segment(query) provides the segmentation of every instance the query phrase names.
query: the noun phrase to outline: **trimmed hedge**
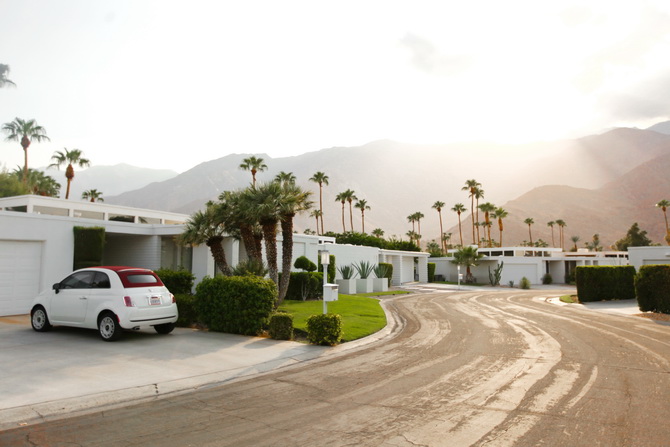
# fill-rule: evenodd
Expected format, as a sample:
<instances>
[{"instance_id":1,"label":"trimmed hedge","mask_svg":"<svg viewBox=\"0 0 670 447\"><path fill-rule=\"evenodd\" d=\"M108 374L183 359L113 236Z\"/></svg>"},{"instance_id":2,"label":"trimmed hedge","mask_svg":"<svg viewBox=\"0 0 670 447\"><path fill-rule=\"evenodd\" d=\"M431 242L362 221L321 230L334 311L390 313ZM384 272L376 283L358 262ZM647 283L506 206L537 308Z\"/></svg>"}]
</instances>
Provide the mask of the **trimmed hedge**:
<instances>
[{"instance_id":1,"label":"trimmed hedge","mask_svg":"<svg viewBox=\"0 0 670 447\"><path fill-rule=\"evenodd\" d=\"M607 300L622 300L635 298L635 268L632 266L577 266L575 276L578 297L581 302L589 302Z\"/></svg>"},{"instance_id":2,"label":"trimmed hedge","mask_svg":"<svg viewBox=\"0 0 670 447\"><path fill-rule=\"evenodd\" d=\"M342 321L340 315L328 313L330 314L311 315L307 320L307 337L309 342L313 344L333 346L339 343L342 338Z\"/></svg>"},{"instance_id":3,"label":"trimmed hedge","mask_svg":"<svg viewBox=\"0 0 670 447\"><path fill-rule=\"evenodd\" d=\"M296 259L294 266L295 268L303 270L303 271L312 272L317 270L317 265L310 260L305 256L301 256Z\"/></svg>"},{"instance_id":4,"label":"trimmed hedge","mask_svg":"<svg viewBox=\"0 0 670 447\"><path fill-rule=\"evenodd\" d=\"M428 270L428 282L432 283L435 279L435 275L436 265L435 263L429 263L427 264Z\"/></svg>"},{"instance_id":5,"label":"trimmed hedge","mask_svg":"<svg viewBox=\"0 0 670 447\"><path fill-rule=\"evenodd\" d=\"M86 227L76 226L73 228L74 236L74 246L73 269L76 270L83 268L101 266L102 264L105 241L105 228L101 227Z\"/></svg>"},{"instance_id":6,"label":"trimmed hedge","mask_svg":"<svg viewBox=\"0 0 670 447\"><path fill-rule=\"evenodd\" d=\"M177 271L169 269L159 269L154 271L159 277L171 293L175 295L180 294L191 294L192 292L195 276L190 272L186 270L179 270Z\"/></svg>"},{"instance_id":7,"label":"trimmed hedge","mask_svg":"<svg viewBox=\"0 0 670 447\"><path fill-rule=\"evenodd\" d=\"M198 316L195 304L196 297L190 293L188 294L174 294L176 300L179 316L176 325L180 327L190 327L198 322Z\"/></svg>"},{"instance_id":8,"label":"trimmed hedge","mask_svg":"<svg viewBox=\"0 0 670 447\"><path fill-rule=\"evenodd\" d=\"M649 311L670 314L670 265L642 265L635 279L635 290L639 307L641 311L645 312Z\"/></svg>"},{"instance_id":9,"label":"trimmed hedge","mask_svg":"<svg viewBox=\"0 0 670 447\"><path fill-rule=\"evenodd\" d=\"M294 334L293 319L293 315L283 312L277 312L270 317L269 328L269 334L272 339L281 340L291 340Z\"/></svg>"},{"instance_id":10,"label":"trimmed hedge","mask_svg":"<svg viewBox=\"0 0 670 447\"><path fill-rule=\"evenodd\" d=\"M285 299L294 300L321 299L323 290L323 274L318 272L291 272L287 292Z\"/></svg>"},{"instance_id":11,"label":"trimmed hedge","mask_svg":"<svg viewBox=\"0 0 670 447\"><path fill-rule=\"evenodd\" d=\"M273 281L254 276L232 277L219 276L215 278L207 277L196 286L196 299L195 304L199 320L211 330L246 335L256 335L261 332L274 308L277 297L277 288Z\"/></svg>"}]
</instances>

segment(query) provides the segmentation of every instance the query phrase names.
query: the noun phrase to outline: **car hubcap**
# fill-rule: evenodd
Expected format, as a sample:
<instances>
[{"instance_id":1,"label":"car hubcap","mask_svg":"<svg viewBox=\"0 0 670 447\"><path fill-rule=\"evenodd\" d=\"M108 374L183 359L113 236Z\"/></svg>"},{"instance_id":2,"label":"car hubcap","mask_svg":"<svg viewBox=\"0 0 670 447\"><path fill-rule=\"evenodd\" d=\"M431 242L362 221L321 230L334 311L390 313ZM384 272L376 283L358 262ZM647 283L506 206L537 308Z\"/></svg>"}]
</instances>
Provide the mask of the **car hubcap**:
<instances>
[{"instance_id":1,"label":"car hubcap","mask_svg":"<svg viewBox=\"0 0 670 447\"><path fill-rule=\"evenodd\" d=\"M40 310L34 312L32 319L33 325L35 328L40 329L44 326L45 318L44 313Z\"/></svg>"},{"instance_id":2,"label":"car hubcap","mask_svg":"<svg viewBox=\"0 0 670 447\"><path fill-rule=\"evenodd\" d=\"M100 324L100 332L103 338L110 338L114 333L115 327L115 323L111 317L108 316L103 318Z\"/></svg>"}]
</instances>

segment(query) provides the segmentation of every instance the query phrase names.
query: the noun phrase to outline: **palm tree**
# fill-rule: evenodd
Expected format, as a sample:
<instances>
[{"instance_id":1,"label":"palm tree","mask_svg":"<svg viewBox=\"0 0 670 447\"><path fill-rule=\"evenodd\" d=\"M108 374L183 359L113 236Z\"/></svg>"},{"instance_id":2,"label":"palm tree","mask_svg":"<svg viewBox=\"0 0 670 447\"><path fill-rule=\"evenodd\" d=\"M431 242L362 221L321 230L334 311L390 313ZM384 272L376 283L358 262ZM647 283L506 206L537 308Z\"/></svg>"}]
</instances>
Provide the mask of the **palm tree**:
<instances>
[{"instance_id":1,"label":"palm tree","mask_svg":"<svg viewBox=\"0 0 670 447\"><path fill-rule=\"evenodd\" d=\"M296 179L295 175L291 172L286 173L288 172L281 171L280 173L275 176L275 181L284 184L295 184Z\"/></svg>"},{"instance_id":2,"label":"palm tree","mask_svg":"<svg viewBox=\"0 0 670 447\"><path fill-rule=\"evenodd\" d=\"M484 190L480 188L481 184L480 186L476 187L474 193L475 200L476 206L475 204L476 221L479 222L479 199L484 198ZM479 242L480 238L479 229L477 226L477 239Z\"/></svg>"},{"instance_id":3,"label":"palm tree","mask_svg":"<svg viewBox=\"0 0 670 447\"><path fill-rule=\"evenodd\" d=\"M551 229L552 245L554 247L555 247L554 230L554 225L557 223L554 221L550 221L548 222L547 223L547 227L548 225Z\"/></svg>"},{"instance_id":4,"label":"palm tree","mask_svg":"<svg viewBox=\"0 0 670 447\"><path fill-rule=\"evenodd\" d=\"M533 218L526 218L524 221L524 223L528 225L529 231L530 246L533 246L533 242L531 230L531 225L535 223L534 222Z\"/></svg>"},{"instance_id":5,"label":"palm tree","mask_svg":"<svg viewBox=\"0 0 670 447\"><path fill-rule=\"evenodd\" d=\"M372 208L368 205L367 204L367 200L363 199L359 199L354 206L359 209L361 210L362 222L362 233L366 234L365 233L365 214L364 214L366 210L370 210Z\"/></svg>"},{"instance_id":6,"label":"palm tree","mask_svg":"<svg viewBox=\"0 0 670 447\"><path fill-rule=\"evenodd\" d=\"M8 85L13 86L17 85L14 82L7 78L7 76L9 73L10 69L9 65L4 64L0 64L0 88L7 86Z\"/></svg>"},{"instance_id":7,"label":"palm tree","mask_svg":"<svg viewBox=\"0 0 670 447\"><path fill-rule=\"evenodd\" d=\"M319 219L322 215L321 210L312 210L311 214L310 212L310 217L314 217L316 220L316 234L319 235Z\"/></svg>"},{"instance_id":8,"label":"palm tree","mask_svg":"<svg viewBox=\"0 0 670 447\"><path fill-rule=\"evenodd\" d=\"M406 233L411 243L417 243L418 246L417 240L418 241L419 241L421 237L421 235L412 230L411 230Z\"/></svg>"},{"instance_id":9,"label":"palm tree","mask_svg":"<svg viewBox=\"0 0 670 447\"><path fill-rule=\"evenodd\" d=\"M28 173L27 187L32 194L50 197L59 197L61 185L52 177L41 171L29 168ZM14 174L20 183L22 181L24 173L23 168L19 166L13 172L13 176Z\"/></svg>"},{"instance_id":10,"label":"palm tree","mask_svg":"<svg viewBox=\"0 0 670 447\"><path fill-rule=\"evenodd\" d=\"M319 184L319 209L321 213L320 215L321 223L321 234L324 234L323 209L323 185L329 185L329 178L324 172L318 171L308 180ZM317 230L318 233L318 227Z\"/></svg>"},{"instance_id":11,"label":"palm tree","mask_svg":"<svg viewBox=\"0 0 670 447\"><path fill-rule=\"evenodd\" d=\"M489 202L487 202L478 206L478 210L479 209L484 212L484 217L485 219L484 224L487 229L487 234L488 246L492 248L492 241L490 231L491 225L492 223L490 219L490 213L494 212L496 209L495 205Z\"/></svg>"},{"instance_id":12,"label":"palm tree","mask_svg":"<svg viewBox=\"0 0 670 447\"><path fill-rule=\"evenodd\" d=\"M348 189L343 193L346 201L349 205L350 223L352 233L354 231L353 224L353 205L352 205L354 200L357 200L357 198L354 191L350 189Z\"/></svg>"},{"instance_id":13,"label":"palm tree","mask_svg":"<svg viewBox=\"0 0 670 447\"><path fill-rule=\"evenodd\" d=\"M450 262L457 265L462 265L466 266L466 272L465 283L473 283L474 279L471 272L471 267L479 265L479 261L484 255L478 252L476 247L470 246L465 246L454 252L453 258Z\"/></svg>"},{"instance_id":14,"label":"palm tree","mask_svg":"<svg viewBox=\"0 0 670 447\"><path fill-rule=\"evenodd\" d=\"M441 211L442 209L445 205L445 203L440 201L436 201L432 206L432 208L437 210L439 216L440 230L440 234L442 235L444 234L443 229L443 225ZM441 236L441 243L443 252L446 252L446 246L443 238Z\"/></svg>"},{"instance_id":15,"label":"palm tree","mask_svg":"<svg viewBox=\"0 0 670 447\"><path fill-rule=\"evenodd\" d=\"M472 230L472 234L473 244L477 243L475 232L475 220L474 203L475 195L477 188L482 185L474 179L470 179L472 180L467 180L461 190L468 191L469 195L471 199L471 208ZM463 245L462 241L460 245ZM460 212L459 215L460 218Z\"/></svg>"},{"instance_id":16,"label":"palm tree","mask_svg":"<svg viewBox=\"0 0 670 447\"><path fill-rule=\"evenodd\" d=\"M374 236L378 238L382 238L384 235L384 231L382 230L383 229L377 228L370 233Z\"/></svg>"},{"instance_id":17,"label":"palm tree","mask_svg":"<svg viewBox=\"0 0 670 447\"><path fill-rule=\"evenodd\" d=\"M226 191L219 195L219 201L225 205L224 224L229 233L234 233L234 229L239 229L239 236L243 243L248 257L258 263L262 263L262 250L263 234L255 213L254 192L252 188L245 188L247 189L236 191Z\"/></svg>"},{"instance_id":18,"label":"palm tree","mask_svg":"<svg viewBox=\"0 0 670 447\"><path fill-rule=\"evenodd\" d=\"M77 165L80 167L85 167L90 166L90 162L88 159L82 158L82 151L78 149L74 149L70 151L64 147L64 152L57 150L51 158L55 162L49 165L49 167L53 167L60 168L61 165L68 164L65 173L67 181L66 194L65 198L68 199L69 197L71 182L75 176L74 171L73 164Z\"/></svg>"},{"instance_id":19,"label":"palm tree","mask_svg":"<svg viewBox=\"0 0 670 447\"><path fill-rule=\"evenodd\" d=\"M558 219L554 222L559 226L559 240L562 250L564 250L564 227L567 226L564 220L560 219Z\"/></svg>"},{"instance_id":20,"label":"palm tree","mask_svg":"<svg viewBox=\"0 0 670 447\"><path fill-rule=\"evenodd\" d=\"M415 232L416 228L415 224L416 222L416 215L414 214L412 214L408 216L407 217L408 222L412 224L412 232Z\"/></svg>"},{"instance_id":21,"label":"palm tree","mask_svg":"<svg viewBox=\"0 0 670 447\"><path fill-rule=\"evenodd\" d=\"M345 204L347 200L345 193L346 192L342 192L337 195L335 199L336 201L341 203L342 208L341 213L342 211L342 217L343 233L347 232L346 231L345 224Z\"/></svg>"},{"instance_id":22,"label":"palm tree","mask_svg":"<svg viewBox=\"0 0 670 447\"><path fill-rule=\"evenodd\" d=\"M466 209L464 205L465 204L459 203L458 203L454 205L451 210L457 213L458 217L459 234L460 238L460 247L464 246L463 239L462 231L461 218L461 213L467 210ZM473 234L474 236L474 231Z\"/></svg>"},{"instance_id":23,"label":"palm tree","mask_svg":"<svg viewBox=\"0 0 670 447\"><path fill-rule=\"evenodd\" d=\"M498 222L499 232L499 246L502 247L503 241L503 236L502 238L504 228L503 223L503 219L507 217L508 216L508 212L501 207L499 207L494 210L493 217L495 220L496 218Z\"/></svg>"},{"instance_id":24,"label":"palm tree","mask_svg":"<svg viewBox=\"0 0 670 447\"><path fill-rule=\"evenodd\" d=\"M452 233L442 233L442 235L441 239L444 247L443 252L444 253L446 254L449 246L450 244L449 243L451 239L452 235Z\"/></svg>"},{"instance_id":25,"label":"palm tree","mask_svg":"<svg viewBox=\"0 0 670 447\"><path fill-rule=\"evenodd\" d=\"M670 201L664 199L660 201L655 205L655 206L660 208L662 211L664 215L666 231L666 235L664 239L665 239L669 246L670 244L670 229L668 225L667 213L666 212L668 207L670 207Z\"/></svg>"},{"instance_id":26,"label":"palm tree","mask_svg":"<svg viewBox=\"0 0 670 447\"><path fill-rule=\"evenodd\" d=\"M421 245L420 241L421 237L421 230L420 223L421 219L425 217L425 216L422 212L418 211L414 214L415 219L417 223L417 233L419 237L417 240L417 245Z\"/></svg>"},{"instance_id":27,"label":"palm tree","mask_svg":"<svg viewBox=\"0 0 670 447\"><path fill-rule=\"evenodd\" d=\"M574 251L576 252L578 249L577 244L580 239L580 236L573 236L572 235L571 240L574 244Z\"/></svg>"},{"instance_id":28,"label":"palm tree","mask_svg":"<svg viewBox=\"0 0 670 447\"><path fill-rule=\"evenodd\" d=\"M188 245L199 245L204 243L208 246L218 268L226 276L230 276L230 269L227 262L222 244L225 228L220 222L219 217L222 205L218 204L213 204L209 202L205 211L198 211L191 215L185 225L184 231L179 237L180 242Z\"/></svg>"},{"instance_id":29,"label":"palm tree","mask_svg":"<svg viewBox=\"0 0 670 447\"><path fill-rule=\"evenodd\" d=\"M7 134L6 141L19 141L24 151L24 174L23 181L26 185L28 174L28 148L33 140L39 142L44 140L49 141L46 131L43 127L38 125L34 119L28 120L23 120L19 118L15 118L15 120L3 125L2 131Z\"/></svg>"},{"instance_id":30,"label":"palm tree","mask_svg":"<svg viewBox=\"0 0 670 447\"><path fill-rule=\"evenodd\" d=\"M278 274L278 266L277 233L280 217L279 206L282 199L282 186L276 182L270 182L248 189L248 198L251 212L260 225L262 230L269 277L275 284L279 285Z\"/></svg>"},{"instance_id":31,"label":"palm tree","mask_svg":"<svg viewBox=\"0 0 670 447\"><path fill-rule=\"evenodd\" d=\"M104 202L104 199L102 197L102 192L97 191L97 189L89 189L91 190L87 190L82 193L82 199L86 200L90 200L90 202Z\"/></svg>"},{"instance_id":32,"label":"palm tree","mask_svg":"<svg viewBox=\"0 0 670 447\"><path fill-rule=\"evenodd\" d=\"M243 159L243 163L239 167L243 170L247 170L251 172L252 176L252 185L255 186L256 184L256 173L265 171L267 168L263 158L258 158L254 156L250 156L250 157Z\"/></svg>"}]
</instances>

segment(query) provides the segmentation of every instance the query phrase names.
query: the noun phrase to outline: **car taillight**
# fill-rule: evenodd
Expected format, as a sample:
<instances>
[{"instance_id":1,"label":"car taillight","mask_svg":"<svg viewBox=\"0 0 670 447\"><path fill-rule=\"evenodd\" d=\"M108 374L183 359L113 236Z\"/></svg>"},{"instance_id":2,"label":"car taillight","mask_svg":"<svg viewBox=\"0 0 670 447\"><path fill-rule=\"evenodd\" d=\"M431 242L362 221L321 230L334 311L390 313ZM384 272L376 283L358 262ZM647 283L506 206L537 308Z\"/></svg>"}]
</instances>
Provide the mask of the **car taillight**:
<instances>
[{"instance_id":1,"label":"car taillight","mask_svg":"<svg viewBox=\"0 0 670 447\"><path fill-rule=\"evenodd\" d=\"M124 302L126 307L134 307L134 305L130 296L124 296Z\"/></svg>"},{"instance_id":2,"label":"car taillight","mask_svg":"<svg viewBox=\"0 0 670 447\"><path fill-rule=\"evenodd\" d=\"M172 299L172 303L176 303L176 299L174 295L170 293L170 295Z\"/></svg>"}]
</instances>

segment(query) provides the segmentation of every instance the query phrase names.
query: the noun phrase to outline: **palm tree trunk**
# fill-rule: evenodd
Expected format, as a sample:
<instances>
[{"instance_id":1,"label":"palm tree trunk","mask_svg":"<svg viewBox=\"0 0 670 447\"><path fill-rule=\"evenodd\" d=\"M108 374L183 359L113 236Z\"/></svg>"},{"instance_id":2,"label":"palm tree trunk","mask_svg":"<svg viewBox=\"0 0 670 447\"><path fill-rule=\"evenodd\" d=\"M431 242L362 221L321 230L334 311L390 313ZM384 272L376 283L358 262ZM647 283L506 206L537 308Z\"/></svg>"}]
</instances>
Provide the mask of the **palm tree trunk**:
<instances>
[{"instance_id":1,"label":"palm tree trunk","mask_svg":"<svg viewBox=\"0 0 670 447\"><path fill-rule=\"evenodd\" d=\"M353 218L352 203L353 202L349 201L350 220L350 224L352 233L354 232L353 223Z\"/></svg>"},{"instance_id":2,"label":"palm tree trunk","mask_svg":"<svg viewBox=\"0 0 670 447\"><path fill-rule=\"evenodd\" d=\"M472 233L473 245L477 244L476 236L475 231L475 224L474 203L474 195L472 195L471 198L471 211L472 229Z\"/></svg>"},{"instance_id":3,"label":"palm tree trunk","mask_svg":"<svg viewBox=\"0 0 670 447\"><path fill-rule=\"evenodd\" d=\"M365 231L365 225L364 210L361 210L362 216L362 232L364 235Z\"/></svg>"},{"instance_id":4,"label":"palm tree trunk","mask_svg":"<svg viewBox=\"0 0 670 447\"><path fill-rule=\"evenodd\" d=\"M320 189L320 207L321 231L322 236L324 233L323 211L322 187L322 183L319 183ZM317 220L317 234L318 232L318 218Z\"/></svg>"},{"instance_id":5,"label":"palm tree trunk","mask_svg":"<svg viewBox=\"0 0 670 447\"><path fill-rule=\"evenodd\" d=\"M459 228L460 244L462 248L463 246L463 237L462 232L461 217L459 212L458 216Z\"/></svg>"},{"instance_id":6,"label":"palm tree trunk","mask_svg":"<svg viewBox=\"0 0 670 447\"><path fill-rule=\"evenodd\" d=\"M442 220L441 211L438 211L440 224L440 239L443 253L446 253L446 242L443 237L444 234L443 229L443 224Z\"/></svg>"},{"instance_id":7,"label":"palm tree trunk","mask_svg":"<svg viewBox=\"0 0 670 447\"><path fill-rule=\"evenodd\" d=\"M278 284L277 247L276 235L277 225L277 221L275 220L261 222L265 243L266 255L268 267L268 273L272 281L276 284Z\"/></svg>"},{"instance_id":8,"label":"palm tree trunk","mask_svg":"<svg viewBox=\"0 0 670 447\"><path fill-rule=\"evenodd\" d=\"M223 240L223 236L215 236L210 238L206 241L206 245L209 247L216 264L220 271L226 276L230 276L231 272L229 267L225 256L225 252L222 245Z\"/></svg>"},{"instance_id":9,"label":"palm tree trunk","mask_svg":"<svg viewBox=\"0 0 670 447\"><path fill-rule=\"evenodd\" d=\"M251 226L247 224L241 224L240 227L240 232L243 243L246 251L249 258L257 261L262 262L261 252L257 250L254 238L253 230Z\"/></svg>"},{"instance_id":10,"label":"palm tree trunk","mask_svg":"<svg viewBox=\"0 0 670 447\"><path fill-rule=\"evenodd\" d=\"M282 303L286 295L288 289L291 273L291 269L293 249L293 219L294 215L284 215L280 221L282 236L282 274L279 285L278 292L278 299L275 305L275 309Z\"/></svg>"},{"instance_id":11,"label":"palm tree trunk","mask_svg":"<svg viewBox=\"0 0 670 447\"><path fill-rule=\"evenodd\" d=\"M529 236L531 247L533 244L531 229L531 226L530 224L528 225L529 229Z\"/></svg>"},{"instance_id":12,"label":"palm tree trunk","mask_svg":"<svg viewBox=\"0 0 670 447\"><path fill-rule=\"evenodd\" d=\"M345 202L341 202L342 204L342 217L343 233L347 232L346 231L345 222L345 208L344 206Z\"/></svg>"}]
</instances>

